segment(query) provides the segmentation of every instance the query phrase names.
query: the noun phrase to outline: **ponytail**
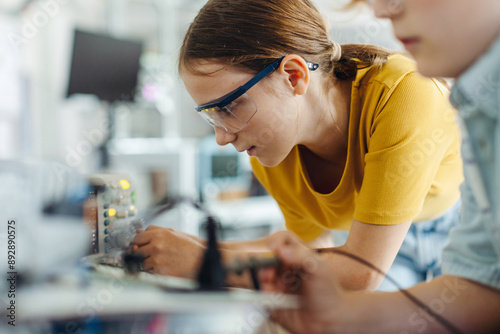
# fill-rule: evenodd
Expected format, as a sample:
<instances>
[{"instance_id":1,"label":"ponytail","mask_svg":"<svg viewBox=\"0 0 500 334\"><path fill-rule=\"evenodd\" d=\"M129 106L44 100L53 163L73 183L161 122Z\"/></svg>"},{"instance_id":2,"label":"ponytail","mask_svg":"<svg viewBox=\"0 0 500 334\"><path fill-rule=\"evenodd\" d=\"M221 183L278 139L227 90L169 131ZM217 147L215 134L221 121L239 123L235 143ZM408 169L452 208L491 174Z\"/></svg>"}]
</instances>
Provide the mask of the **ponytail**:
<instances>
[{"instance_id":1,"label":"ponytail","mask_svg":"<svg viewBox=\"0 0 500 334\"><path fill-rule=\"evenodd\" d=\"M341 46L342 51L339 59L333 62L333 74L335 78L341 81L346 80L351 80L355 79L358 69L366 68L371 66L380 67L387 61L388 56L392 54L391 50L379 46L356 44L345 44Z\"/></svg>"}]
</instances>

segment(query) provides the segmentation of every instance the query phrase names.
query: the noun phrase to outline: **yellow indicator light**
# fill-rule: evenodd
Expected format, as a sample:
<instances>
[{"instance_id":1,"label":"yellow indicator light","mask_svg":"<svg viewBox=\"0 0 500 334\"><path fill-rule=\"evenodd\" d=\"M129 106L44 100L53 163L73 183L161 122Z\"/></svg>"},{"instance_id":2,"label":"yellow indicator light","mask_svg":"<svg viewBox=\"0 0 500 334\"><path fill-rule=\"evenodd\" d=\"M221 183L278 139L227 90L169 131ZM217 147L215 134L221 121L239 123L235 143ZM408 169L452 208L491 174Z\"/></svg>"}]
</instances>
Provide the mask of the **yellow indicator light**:
<instances>
[{"instance_id":1,"label":"yellow indicator light","mask_svg":"<svg viewBox=\"0 0 500 334\"><path fill-rule=\"evenodd\" d=\"M120 180L120 183L122 187L122 189L126 189L125 190L130 188L130 185L128 181L126 180Z\"/></svg>"},{"instance_id":2,"label":"yellow indicator light","mask_svg":"<svg viewBox=\"0 0 500 334\"><path fill-rule=\"evenodd\" d=\"M135 210L135 206L133 205L132 205L128 208L132 211Z\"/></svg>"},{"instance_id":3,"label":"yellow indicator light","mask_svg":"<svg viewBox=\"0 0 500 334\"><path fill-rule=\"evenodd\" d=\"M116 210L112 208L111 207L108 211L108 216L111 217L112 217L116 215Z\"/></svg>"}]
</instances>

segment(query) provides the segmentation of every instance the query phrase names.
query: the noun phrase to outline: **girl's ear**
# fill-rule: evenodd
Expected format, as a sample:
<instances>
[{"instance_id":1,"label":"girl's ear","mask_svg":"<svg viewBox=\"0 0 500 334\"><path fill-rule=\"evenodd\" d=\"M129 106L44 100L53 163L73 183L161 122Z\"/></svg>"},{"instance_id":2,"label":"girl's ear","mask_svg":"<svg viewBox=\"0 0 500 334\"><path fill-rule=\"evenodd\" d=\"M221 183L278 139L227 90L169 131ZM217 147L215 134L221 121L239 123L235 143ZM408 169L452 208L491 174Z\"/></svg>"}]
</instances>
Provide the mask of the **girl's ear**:
<instances>
[{"instance_id":1,"label":"girl's ear","mask_svg":"<svg viewBox=\"0 0 500 334\"><path fill-rule=\"evenodd\" d=\"M286 56L280 64L279 71L286 74L290 87L293 91L293 95L302 95L306 93L308 86L310 77L310 73L306 62L303 58L295 54L291 54Z\"/></svg>"}]
</instances>

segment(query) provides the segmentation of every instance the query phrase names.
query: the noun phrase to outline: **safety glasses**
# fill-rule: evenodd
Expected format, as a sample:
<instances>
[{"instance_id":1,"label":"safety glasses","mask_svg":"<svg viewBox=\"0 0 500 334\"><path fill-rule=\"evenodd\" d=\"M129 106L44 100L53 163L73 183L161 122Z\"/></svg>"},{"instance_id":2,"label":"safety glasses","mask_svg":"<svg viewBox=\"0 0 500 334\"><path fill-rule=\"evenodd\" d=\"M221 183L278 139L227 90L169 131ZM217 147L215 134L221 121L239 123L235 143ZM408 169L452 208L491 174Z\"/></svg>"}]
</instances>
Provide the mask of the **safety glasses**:
<instances>
[{"instance_id":1,"label":"safety glasses","mask_svg":"<svg viewBox=\"0 0 500 334\"><path fill-rule=\"evenodd\" d=\"M204 119L213 126L221 128L232 135L244 128L253 117L257 111L257 107L254 101L247 93L248 90L268 75L278 68L284 57L278 59L266 67L246 83L233 91L214 101L194 108L200 115ZM315 64L307 62L309 69L314 70L318 68L318 64Z\"/></svg>"}]
</instances>

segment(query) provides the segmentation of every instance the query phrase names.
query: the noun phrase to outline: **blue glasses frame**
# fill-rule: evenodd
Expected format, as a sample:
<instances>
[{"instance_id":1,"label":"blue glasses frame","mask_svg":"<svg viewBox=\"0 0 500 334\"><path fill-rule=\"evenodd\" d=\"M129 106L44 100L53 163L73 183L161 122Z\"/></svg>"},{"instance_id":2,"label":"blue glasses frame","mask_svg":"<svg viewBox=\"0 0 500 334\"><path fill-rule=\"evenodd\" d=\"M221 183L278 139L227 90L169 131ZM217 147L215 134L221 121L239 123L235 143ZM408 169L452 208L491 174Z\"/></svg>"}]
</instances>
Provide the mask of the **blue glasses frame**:
<instances>
[{"instance_id":1,"label":"blue glasses frame","mask_svg":"<svg viewBox=\"0 0 500 334\"><path fill-rule=\"evenodd\" d=\"M217 108L221 109L235 100L247 92L247 91L264 78L278 68L285 56L283 56L272 63L265 68L246 83L233 91L227 94L215 101L202 105L195 107L196 112L200 112L204 110L204 109ZM316 70L319 66L319 64L311 63L306 61L308 68L312 71Z\"/></svg>"}]
</instances>

